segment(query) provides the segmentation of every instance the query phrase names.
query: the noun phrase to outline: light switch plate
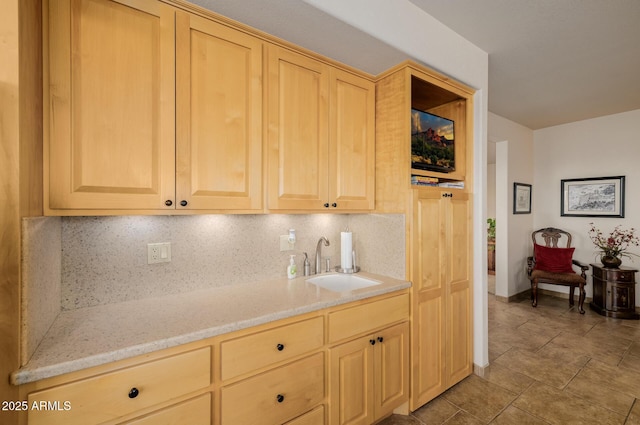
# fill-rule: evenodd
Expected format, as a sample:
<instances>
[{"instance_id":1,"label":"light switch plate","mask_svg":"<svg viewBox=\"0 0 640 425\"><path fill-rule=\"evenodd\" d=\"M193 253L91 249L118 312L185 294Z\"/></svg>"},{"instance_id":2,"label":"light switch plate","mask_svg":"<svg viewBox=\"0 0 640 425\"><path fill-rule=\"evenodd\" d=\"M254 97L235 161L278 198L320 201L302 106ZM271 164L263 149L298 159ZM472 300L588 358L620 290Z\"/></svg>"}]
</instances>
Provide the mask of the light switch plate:
<instances>
[{"instance_id":1,"label":"light switch plate","mask_svg":"<svg viewBox=\"0 0 640 425\"><path fill-rule=\"evenodd\" d=\"M147 245L148 251L147 249L148 259L148 264L152 264L170 262L171 260L171 242L166 242L164 243L151 243Z\"/></svg>"}]
</instances>

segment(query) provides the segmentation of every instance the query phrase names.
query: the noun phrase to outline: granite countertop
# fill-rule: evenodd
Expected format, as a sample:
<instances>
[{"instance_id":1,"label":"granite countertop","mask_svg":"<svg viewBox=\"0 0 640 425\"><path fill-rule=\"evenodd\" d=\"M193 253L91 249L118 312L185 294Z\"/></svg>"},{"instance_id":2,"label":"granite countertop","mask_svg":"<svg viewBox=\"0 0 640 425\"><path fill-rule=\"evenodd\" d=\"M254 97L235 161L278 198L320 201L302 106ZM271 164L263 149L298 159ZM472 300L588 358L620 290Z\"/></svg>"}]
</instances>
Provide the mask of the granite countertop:
<instances>
[{"instance_id":1,"label":"granite countertop","mask_svg":"<svg viewBox=\"0 0 640 425\"><path fill-rule=\"evenodd\" d=\"M383 282L378 285L346 292L332 292L304 281L310 277L300 277L292 280L282 279L220 287L192 292L124 302L61 312L45 336L28 363L11 375L12 384L19 385L195 341L293 316L310 312L411 287L410 282L362 272L357 276L367 277Z\"/></svg>"}]
</instances>

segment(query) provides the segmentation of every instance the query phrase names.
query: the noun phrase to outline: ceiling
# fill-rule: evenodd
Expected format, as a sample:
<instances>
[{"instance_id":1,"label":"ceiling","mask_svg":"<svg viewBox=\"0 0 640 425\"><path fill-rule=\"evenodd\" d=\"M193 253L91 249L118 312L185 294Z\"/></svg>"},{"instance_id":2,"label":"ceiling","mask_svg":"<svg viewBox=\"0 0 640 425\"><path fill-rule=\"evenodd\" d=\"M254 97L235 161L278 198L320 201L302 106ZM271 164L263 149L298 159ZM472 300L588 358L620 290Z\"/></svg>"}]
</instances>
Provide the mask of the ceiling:
<instances>
[{"instance_id":1,"label":"ceiling","mask_svg":"<svg viewBox=\"0 0 640 425\"><path fill-rule=\"evenodd\" d=\"M552 126L631 110L640 109L640 0L408 0L489 54L489 78L488 107L489 111L534 130ZM191 0L196 4L375 75L408 58L406 54L316 8L302 0Z\"/></svg>"}]
</instances>

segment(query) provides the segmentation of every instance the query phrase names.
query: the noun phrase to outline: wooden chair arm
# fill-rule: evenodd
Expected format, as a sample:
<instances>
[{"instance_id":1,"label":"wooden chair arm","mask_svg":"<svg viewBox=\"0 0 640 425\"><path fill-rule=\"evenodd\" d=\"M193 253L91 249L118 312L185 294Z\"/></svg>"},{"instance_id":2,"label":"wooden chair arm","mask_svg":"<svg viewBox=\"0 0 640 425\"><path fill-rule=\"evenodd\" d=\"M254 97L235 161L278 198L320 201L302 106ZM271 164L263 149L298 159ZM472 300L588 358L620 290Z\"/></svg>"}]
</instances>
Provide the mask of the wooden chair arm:
<instances>
[{"instance_id":1,"label":"wooden chair arm","mask_svg":"<svg viewBox=\"0 0 640 425\"><path fill-rule=\"evenodd\" d=\"M572 263L577 266L581 268L582 270L587 271L589 268L589 266L577 260L573 259L572 258Z\"/></svg>"},{"instance_id":2,"label":"wooden chair arm","mask_svg":"<svg viewBox=\"0 0 640 425\"><path fill-rule=\"evenodd\" d=\"M577 266L581 269L581 275L586 281L586 274L585 272L589 270L589 266L577 260L573 259L572 258L572 263Z\"/></svg>"}]
</instances>

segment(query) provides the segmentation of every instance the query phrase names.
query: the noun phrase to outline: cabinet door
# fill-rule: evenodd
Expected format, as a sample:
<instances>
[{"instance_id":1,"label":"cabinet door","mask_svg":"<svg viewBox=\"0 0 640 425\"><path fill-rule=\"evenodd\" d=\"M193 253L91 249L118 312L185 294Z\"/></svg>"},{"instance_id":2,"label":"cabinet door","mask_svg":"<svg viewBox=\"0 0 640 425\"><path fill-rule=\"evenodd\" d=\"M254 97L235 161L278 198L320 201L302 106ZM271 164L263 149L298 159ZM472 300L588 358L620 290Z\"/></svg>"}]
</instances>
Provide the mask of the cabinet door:
<instances>
[{"instance_id":1,"label":"cabinet door","mask_svg":"<svg viewBox=\"0 0 640 425\"><path fill-rule=\"evenodd\" d=\"M415 409L427 402L467 376L472 372L471 240L472 236L470 226L471 213L468 194L463 192L445 192L438 190L415 190L414 195L413 241L412 252L413 263L412 274L415 318L412 332L413 338L412 348L413 364L411 410Z\"/></svg>"},{"instance_id":2,"label":"cabinet door","mask_svg":"<svg viewBox=\"0 0 640 425\"><path fill-rule=\"evenodd\" d=\"M200 17L183 12L177 12L176 45L177 64L176 69L177 134L176 189L177 209L236 209L245 210L262 209L262 43L259 39Z\"/></svg>"},{"instance_id":3,"label":"cabinet door","mask_svg":"<svg viewBox=\"0 0 640 425\"><path fill-rule=\"evenodd\" d=\"M445 348L445 330L446 260L444 232L445 228L446 202L439 191L415 191L412 236L412 274L411 278L413 285L414 318L412 332L412 385L411 410L415 410L444 391L446 387L444 376Z\"/></svg>"},{"instance_id":4,"label":"cabinet door","mask_svg":"<svg viewBox=\"0 0 640 425\"><path fill-rule=\"evenodd\" d=\"M329 371L330 393L330 424L367 425L373 423L373 360L373 350L369 341L374 339L372 337L362 337L330 349L330 367Z\"/></svg>"},{"instance_id":5,"label":"cabinet door","mask_svg":"<svg viewBox=\"0 0 640 425\"><path fill-rule=\"evenodd\" d=\"M175 141L174 9L160 2L149 0L71 0L49 2L49 17L48 82L45 86L45 94L48 99L49 139L45 146L45 178L49 185L49 207L53 209L166 209L165 201L174 199Z\"/></svg>"},{"instance_id":6,"label":"cabinet door","mask_svg":"<svg viewBox=\"0 0 640 425\"><path fill-rule=\"evenodd\" d=\"M470 227L472 212L467 193L455 193L445 201L446 233L447 237L445 257L447 261L446 265L447 269L445 274L447 283L446 328L447 355L446 360L446 379L448 388L470 375L473 371L472 328L472 292L471 282L472 268L471 264L472 242L472 233Z\"/></svg>"},{"instance_id":7,"label":"cabinet door","mask_svg":"<svg viewBox=\"0 0 640 425\"><path fill-rule=\"evenodd\" d=\"M329 201L331 205L335 204L338 209L365 210L374 208L375 186L375 87L374 83L356 75L332 68L331 73L329 179Z\"/></svg>"},{"instance_id":8,"label":"cabinet door","mask_svg":"<svg viewBox=\"0 0 640 425\"><path fill-rule=\"evenodd\" d=\"M322 209L328 202L328 109L329 75L328 66L313 59L276 46L269 46L268 150L268 209Z\"/></svg>"},{"instance_id":9,"label":"cabinet door","mask_svg":"<svg viewBox=\"0 0 640 425\"><path fill-rule=\"evenodd\" d=\"M374 361L375 415L376 419L391 413L397 407L408 400L409 396L409 323L406 322L376 333L375 357Z\"/></svg>"}]
</instances>

